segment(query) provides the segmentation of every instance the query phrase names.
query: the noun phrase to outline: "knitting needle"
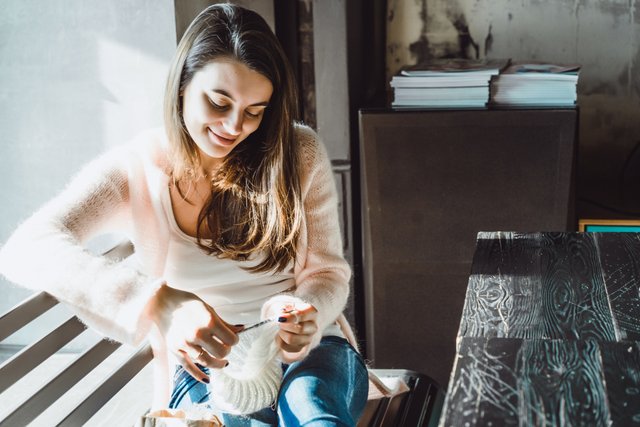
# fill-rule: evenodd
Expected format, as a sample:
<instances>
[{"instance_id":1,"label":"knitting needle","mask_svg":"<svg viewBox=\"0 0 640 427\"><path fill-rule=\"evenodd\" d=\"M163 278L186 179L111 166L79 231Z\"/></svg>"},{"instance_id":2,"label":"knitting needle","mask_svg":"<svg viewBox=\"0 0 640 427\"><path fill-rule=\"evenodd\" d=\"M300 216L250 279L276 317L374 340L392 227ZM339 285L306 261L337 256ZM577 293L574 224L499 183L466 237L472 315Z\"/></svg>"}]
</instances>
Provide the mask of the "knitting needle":
<instances>
[{"instance_id":1,"label":"knitting needle","mask_svg":"<svg viewBox=\"0 0 640 427\"><path fill-rule=\"evenodd\" d=\"M280 316L274 316L276 317L269 318L245 327L245 328L238 332L238 334L242 333L246 331L263 325L268 323L277 321L278 320ZM282 312L285 313L290 313L296 310L289 310L287 311Z\"/></svg>"},{"instance_id":2,"label":"knitting needle","mask_svg":"<svg viewBox=\"0 0 640 427\"><path fill-rule=\"evenodd\" d=\"M266 319L256 323L250 325L245 327L245 328L238 332L238 334L240 334L247 331L258 327L271 322L277 321L278 317L274 317L272 318Z\"/></svg>"}]
</instances>

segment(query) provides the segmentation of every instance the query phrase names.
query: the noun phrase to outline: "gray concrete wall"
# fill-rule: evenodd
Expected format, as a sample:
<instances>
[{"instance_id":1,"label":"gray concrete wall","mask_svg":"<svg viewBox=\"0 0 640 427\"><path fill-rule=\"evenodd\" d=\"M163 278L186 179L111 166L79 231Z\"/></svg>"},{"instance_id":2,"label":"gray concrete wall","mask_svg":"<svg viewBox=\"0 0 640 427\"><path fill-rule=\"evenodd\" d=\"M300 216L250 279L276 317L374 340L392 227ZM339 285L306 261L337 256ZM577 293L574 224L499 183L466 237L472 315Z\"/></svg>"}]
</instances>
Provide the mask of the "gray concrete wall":
<instances>
[{"instance_id":1,"label":"gray concrete wall","mask_svg":"<svg viewBox=\"0 0 640 427\"><path fill-rule=\"evenodd\" d=\"M498 2L489 0L388 0L387 75L391 76L401 67L429 57L485 57L582 63L578 89L578 103L580 107L580 137L578 183L578 215L582 217L625 217L624 212L640 212L640 150L635 150L640 141L640 20L637 13L638 1L605 0L593 1L555 0L506 0ZM600 204L614 209L603 209Z\"/></svg>"},{"instance_id":2,"label":"gray concrete wall","mask_svg":"<svg viewBox=\"0 0 640 427\"><path fill-rule=\"evenodd\" d=\"M2 137L0 144L0 198L3 202L0 211L0 243L5 241L17 224L60 190L74 172L90 159L109 147L126 142L142 129L162 124L161 104L167 68L175 47L174 5L172 0L114 0L104 1L68 0L3 0L0 16L0 126ZM27 292L0 280L0 313L27 296ZM30 337L18 334L7 341L14 344L29 341Z\"/></svg>"},{"instance_id":3,"label":"gray concrete wall","mask_svg":"<svg viewBox=\"0 0 640 427\"><path fill-rule=\"evenodd\" d=\"M347 41L346 0L314 0L313 5L314 53L317 130L325 144L331 158L345 161L350 160L350 139L347 55Z\"/></svg>"}]
</instances>

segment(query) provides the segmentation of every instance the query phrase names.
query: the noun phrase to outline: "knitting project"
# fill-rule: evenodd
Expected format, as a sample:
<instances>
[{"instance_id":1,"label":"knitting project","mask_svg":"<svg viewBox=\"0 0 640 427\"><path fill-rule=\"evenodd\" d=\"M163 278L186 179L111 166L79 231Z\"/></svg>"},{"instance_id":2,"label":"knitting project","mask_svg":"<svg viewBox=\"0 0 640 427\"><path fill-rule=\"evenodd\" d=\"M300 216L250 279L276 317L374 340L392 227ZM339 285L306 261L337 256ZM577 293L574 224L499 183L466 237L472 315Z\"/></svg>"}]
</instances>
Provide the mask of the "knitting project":
<instances>
[{"instance_id":1,"label":"knitting project","mask_svg":"<svg viewBox=\"0 0 640 427\"><path fill-rule=\"evenodd\" d=\"M227 359L229 362L228 366L220 370L213 370L210 387L213 402L217 409L234 414L250 414L273 404L276 400L283 374L280 360L278 356L279 350L275 340L279 327L277 323L269 322L262 326L239 334L239 343L233 347Z\"/></svg>"}]
</instances>

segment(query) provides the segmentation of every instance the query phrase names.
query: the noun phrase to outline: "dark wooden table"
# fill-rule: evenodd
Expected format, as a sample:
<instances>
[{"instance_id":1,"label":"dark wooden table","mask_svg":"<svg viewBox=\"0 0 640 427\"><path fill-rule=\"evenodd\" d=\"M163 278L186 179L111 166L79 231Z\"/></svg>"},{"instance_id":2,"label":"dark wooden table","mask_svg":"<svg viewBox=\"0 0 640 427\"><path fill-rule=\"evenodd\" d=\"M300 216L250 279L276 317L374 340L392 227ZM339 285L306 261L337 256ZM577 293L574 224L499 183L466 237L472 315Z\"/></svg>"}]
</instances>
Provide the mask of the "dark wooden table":
<instances>
[{"instance_id":1,"label":"dark wooden table","mask_svg":"<svg viewBox=\"0 0 640 427\"><path fill-rule=\"evenodd\" d=\"M633 233L496 233L479 233L458 336L457 351L439 426L640 426L640 235Z\"/></svg>"}]
</instances>

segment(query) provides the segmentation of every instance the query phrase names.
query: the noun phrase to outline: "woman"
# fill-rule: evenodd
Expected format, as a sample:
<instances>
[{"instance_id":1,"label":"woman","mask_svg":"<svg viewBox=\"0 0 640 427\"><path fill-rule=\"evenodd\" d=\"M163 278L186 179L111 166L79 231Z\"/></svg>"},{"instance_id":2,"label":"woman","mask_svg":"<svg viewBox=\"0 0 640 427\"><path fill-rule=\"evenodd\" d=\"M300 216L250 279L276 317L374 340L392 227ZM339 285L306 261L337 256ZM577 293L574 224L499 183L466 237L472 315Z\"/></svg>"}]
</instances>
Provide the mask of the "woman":
<instances>
[{"instance_id":1,"label":"woman","mask_svg":"<svg viewBox=\"0 0 640 427\"><path fill-rule=\"evenodd\" d=\"M135 344L148 337L153 347L158 378L154 405L187 408L236 389L243 393L234 405L221 407L226 425L354 425L367 400L367 372L361 357L349 342L354 343L353 334L341 313L346 302L350 270L342 255L334 182L326 152L311 129L294 123L296 94L290 69L275 36L258 14L233 5L213 5L202 12L189 27L179 45L170 70L165 97L165 129L146 132L130 144L108 152L84 168L68 187L17 229L0 253L0 269L10 280L33 289L45 290L73 307L86 323L117 340ZM135 245L137 262L113 262L87 252L82 244L99 233L124 231ZM252 377L233 377L233 369L259 363L261 371ZM237 407L242 402L256 402L257 390L267 390L259 407ZM255 343L265 341L262 353L256 353ZM262 367L275 364L279 375ZM267 319L263 327L249 328L254 323Z\"/></svg>"}]
</instances>

